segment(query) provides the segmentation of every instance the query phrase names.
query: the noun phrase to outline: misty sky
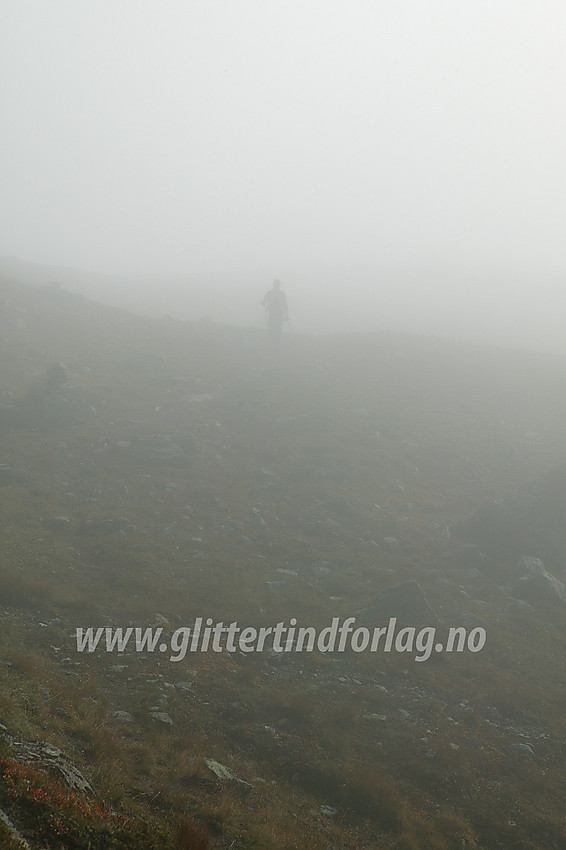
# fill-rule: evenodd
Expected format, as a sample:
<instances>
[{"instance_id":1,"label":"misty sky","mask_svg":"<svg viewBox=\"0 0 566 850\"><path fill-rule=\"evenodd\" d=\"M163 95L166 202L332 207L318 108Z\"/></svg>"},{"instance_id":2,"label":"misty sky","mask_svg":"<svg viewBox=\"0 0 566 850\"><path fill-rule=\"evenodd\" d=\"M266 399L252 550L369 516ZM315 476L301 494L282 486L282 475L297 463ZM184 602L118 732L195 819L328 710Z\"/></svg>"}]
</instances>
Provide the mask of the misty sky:
<instances>
[{"instance_id":1,"label":"misty sky","mask_svg":"<svg viewBox=\"0 0 566 850\"><path fill-rule=\"evenodd\" d=\"M432 319L442 313L441 326L485 322L493 326L511 309L517 330L556 333L565 306L566 138L566 5L560 0L215 0L2 0L0 7L0 101L2 113L0 196L0 255L115 274L215 276L252 281L264 290L275 276L282 278L295 302L313 309L325 285L339 304L355 292L359 317L396 301L387 287L401 293L395 305Z\"/></svg>"}]
</instances>

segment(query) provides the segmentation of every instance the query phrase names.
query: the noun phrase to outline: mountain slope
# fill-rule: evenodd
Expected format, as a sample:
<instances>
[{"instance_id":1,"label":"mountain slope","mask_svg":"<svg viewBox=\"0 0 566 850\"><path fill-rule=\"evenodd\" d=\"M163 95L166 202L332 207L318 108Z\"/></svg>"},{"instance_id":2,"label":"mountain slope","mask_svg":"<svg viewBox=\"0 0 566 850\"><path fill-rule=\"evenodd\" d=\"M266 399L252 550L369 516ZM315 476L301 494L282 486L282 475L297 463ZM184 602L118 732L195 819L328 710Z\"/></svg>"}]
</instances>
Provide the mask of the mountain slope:
<instances>
[{"instance_id":1,"label":"mountain slope","mask_svg":"<svg viewBox=\"0 0 566 850\"><path fill-rule=\"evenodd\" d=\"M203 323L144 319L88 301L56 287L33 288L4 282L1 287L0 496L3 516L1 674L4 742L0 805L33 846L161 846L362 848L561 847L563 842L564 608L558 597L534 592L512 553L490 551L467 531L470 518L497 500L511 500L564 464L566 450L565 362L550 357L421 337L385 334L308 338L287 332L277 353L262 332ZM411 652L276 652L268 640L263 652L189 652L178 662L159 652L77 652L76 628L158 627L169 649L176 630L202 618L260 628L291 621L318 629L377 603L383 626L389 619L381 591L401 584L401 596L416 582L439 619L438 633L444 641L449 627L486 628L487 642L482 652L438 653L419 664ZM66 800L55 775L51 803L29 794L45 765L26 766L13 741L47 742L62 752L93 786L100 811ZM562 490L554 488L549 505L561 503ZM128 842L120 817L134 825ZM557 581L565 577L556 561L551 568Z\"/></svg>"}]
</instances>

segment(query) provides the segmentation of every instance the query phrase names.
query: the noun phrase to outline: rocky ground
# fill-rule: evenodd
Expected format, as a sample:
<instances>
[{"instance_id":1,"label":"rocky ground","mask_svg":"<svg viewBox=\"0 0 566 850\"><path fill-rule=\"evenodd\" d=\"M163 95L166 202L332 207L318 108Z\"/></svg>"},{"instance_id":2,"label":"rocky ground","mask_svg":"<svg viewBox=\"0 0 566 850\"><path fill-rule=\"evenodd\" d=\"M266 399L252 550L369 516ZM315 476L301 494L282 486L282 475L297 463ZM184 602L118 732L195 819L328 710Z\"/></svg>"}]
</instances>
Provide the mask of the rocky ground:
<instances>
[{"instance_id":1,"label":"rocky ground","mask_svg":"<svg viewBox=\"0 0 566 850\"><path fill-rule=\"evenodd\" d=\"M400 848L561 848L566 846L564 815L566 581L566 361L536 354L393 334L312 338L287 333L275 353L261 331L197 323L149 320L98 305L53 286L30 288L4 281L1 288L0 494L3 524L0 584L0 847L65 848ZM372 628L396 617L400 625L435 626L443 642L451 626L486 630L483 650L433 654L421 664L408 652L275 652L269 642L262 653L190 652L178 663L159 652L77 652L76 627L161 627L164 641L199 617L261 628L295 618L299 625L321 628L353 615Z\"/></svg>"}]
</instances>

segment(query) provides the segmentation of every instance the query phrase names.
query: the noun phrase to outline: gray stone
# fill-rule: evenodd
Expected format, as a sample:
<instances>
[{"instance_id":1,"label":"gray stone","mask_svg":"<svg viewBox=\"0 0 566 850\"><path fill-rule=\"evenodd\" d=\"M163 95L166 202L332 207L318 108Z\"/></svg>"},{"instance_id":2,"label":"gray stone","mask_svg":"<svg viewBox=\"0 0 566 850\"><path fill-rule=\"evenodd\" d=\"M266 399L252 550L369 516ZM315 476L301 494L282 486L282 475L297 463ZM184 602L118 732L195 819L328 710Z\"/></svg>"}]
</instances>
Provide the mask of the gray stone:
<instances>
[{"instance_id":1,"label":"gray stone","mask_svg":"<svg viewBox=\"0 0 566 850\"><path fill-rule=\"evenodd\" d=\"M353 615L360 624L381 624L393 617L404 623L432 624L439 621L436 613L429 603L420 584L415 580L410 580L400 584L384 589L370 606L356 611Z\"/></svg>"},{"instance_id":2,"label":"gray stone","mask_svg":"<svg viewBox=\"0 0 566 850\"><path fill-rule=\"evenodd\" d=\"M287 581L268 581L264 583L268 589L272 592L278 593L281 589L287 585Z\"/></svg>"},{"instance_id":3,"label":"gray stone","mask_svg":"<svg viewBox=\"0 0 566 850\"><path fill-rule=\"evenodd\" d=\"M561 581L549 573L543 566L541 572L528 575L522 578L515 584L514 591L521 598L527 601L535 604L539 602L550 602L566 604L566 585Z\"/></svg>"},{"instance_id":4,"label":"gray stone","mask_svg":"<svg viewBox=\"0 0 566 850\"><path fill-rule=\"evenodd\" d=\"M227 767L212 759L205 759L206 766L220 779L224 781L232 781L240 784L248 788L252 788L251 784L246 782L238 777L232 769Z\"/></svg>"},{"instance_id":5,"label":"gray stone","mask_svg":"<svg viewBox=\"0 0 566 850\"><path fill-rule=\"evenodd\" d=\"M30 763L35 762L46 768L56 769L68 786L75 790L90 794L94 793L91 784L61 750L51 744L44 742L23 743L11 741L11 749L24 761Z\"/></svg>"},{"instance_id":6,"label":"gray stone","mask_svg":"<svg viewBox=\"0 0 566 850\"><path fill-rule=\"evenodd\" d=\"M228 517L225 521L220 527L220 530L224 536L229 537L234 537L238 535L241 535L244 530L244 526L242 522L234 520Z\"/></svg>"},{"instance_id":7,"label":"gray stone","mask_svg":"<svg viewBox=\"0 0 566 850\"><path fill-rule=\"evenodd\" d=\"M539 558L523 555L518 559L517 566L517 570L522 576L527 575L540 575L547 571L546 570L543 561Z\"/></svg>"},{"instance_id":8,"label":"gray stone","mask_svg":"<svg viewBox=\"0 0 566 850\"><path fill-rule=\"evenodd\" d=\"M167 434L159 434L154 436L140 439L130 446L129 450L136 458L154 465L186 467L189 462L185 451L192 449L194 440L191 435L175 435L175 439ZM183 442L183 447L178 443Z\"/></svg>"},{"instance_id":9,"label":"gray stone","mask_svg":"<svg viewBox=\"0 0 566 850\"><path fill-rule=\"evenodd\" d=\"M118 710L113 712L112 716L120 723L129 723L133 722L133 718L131 714L126 711Z\"/></svg>"},{"instance_id":10,"label":"gray stone","mask_svg":"<svg viewBox=\"0 0 566 850\"><path fill-rule=\"evenodd\" d=\"M0 820L5 826L8 831L13 842L22 850L32 850L29 844L18 831L14 826L8 815L0 808Z\"/></svg>"},{"instance_id":11,"label":"gray stone","mask_svg":"<svg viewBox=\"0 0 566 850\"><path fill-rule=\"evenodd\" d=\"M42 517L41 520L42 523L52 530L61 530L66 529L70 527L70 519L65 516L58 516L54 517Z\"/></svg>"},{"instance_id":12,"label":"gray stone","mask_svg":"<svg viewBox=\"0 0 566 850\"><path fill-rule=\"evenodd\" d=\"M504 614L526 613L535 611L533 607L529 602L517 598L509 597L504 609Z\"/></svg>"},{"instance_id":13,"label":"gray stone","mask_svg":"<svg viewBox=\"0 0 566 850\"><path fill-rule=\"evenodd\" d=\"M161 626L169 626L169 619L163 615L159 613L156 613L154 617L154 625Z\"/></svg>"},{"instance_id":14,"label":"gray stone","mask_svg":"<svg viewBox=\"0 0 566 850\"><path fill-rule=\"evenodd\" d=\"M321 804L320 809L321 814L327 817L333 817L337 814L337 809L328 805Z\"/></svg>"},{"instance_id":15,"label":"gray stone","mask_svg":"<svg viewBox=\"0 0 566 850\"><path fill-rule=\"evenodd\" d=\"M530 745L522 743L515 743L510 746L510 749L522 756L526 758L531 758L535 756L535 752Z\"/></svg>"},{"instance_id":16,"label":"gray stone","mask_svg":"<svg viewBox=\"0 0 566 850\"><path fill-rule=\"evenodd\" d=\"M368 551L366 552L378 550L382 547L373 539L367 540L360 538L359 542L361 551Z\"/></svg>"},{"instance_id":17,"label":"gray stone","mask_svg":"<svg viewBox=\"0 0 566 850\"><path fill-rule=\"evenodd\" d=\"M153 719L166 725L173 725L173 721L171 717L166 712L156 711L152 711L151 715Z\"/></svg>"},{"instance_id":18,"label":"gray stone","mask_svg":"<svg viewBox=\"0 0 566 850\"><path fill-rule=\"evenodd\" d=\"M51 696L49 691L45 686L40 686L39 689L40 696L44 704L49 707L51 700Z\"/></svg>"},{"instance_id":19,"label":"gray stone","mask_svg":"<svg viewBox=\"0 0 566 850\"><path fill-rule=\"evenodd\" d=\"M103 520L92 523L90 530L96 533L109 534L117 532L136 532L138 528L125 517L118 517L118 518Z\"/></svg>"}]
</instances>

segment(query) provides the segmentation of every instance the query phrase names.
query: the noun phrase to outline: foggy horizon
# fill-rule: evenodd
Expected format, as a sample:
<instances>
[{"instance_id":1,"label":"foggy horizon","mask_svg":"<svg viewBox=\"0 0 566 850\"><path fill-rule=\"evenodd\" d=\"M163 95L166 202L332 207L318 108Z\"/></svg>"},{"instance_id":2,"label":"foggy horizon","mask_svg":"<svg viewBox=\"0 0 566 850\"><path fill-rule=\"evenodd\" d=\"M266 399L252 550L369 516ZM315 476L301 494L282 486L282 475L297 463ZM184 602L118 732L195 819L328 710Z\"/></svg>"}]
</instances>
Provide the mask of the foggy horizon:
<instances>
[{"instance_id":1,"label":"foggy horizon","mask_svg":"<svg viewBox=\"0 0 566 850\"><path fill-rule=\"evenodd\" d=\"M526 275L509 275L506 279L508 291L496 290L488 284L502 283L480 269L468 271L467 286L464 291L455 284L459 272L448 268L432 270L392 268L369 277L362 274L296 274L282 280L282 286L289 299L290 323L285 329L286 335L297 333L318 334L384 332L413 333L498 347L566 355L562 316L547 299L542 296L520 320L515 309L517 300L536 282ZM230 275L213 274L159 275L101 275L82 269L26 262L16 258L0 257L0 276L38 286L56 283L69 292L140 315L158 319L167 317L191 321L208 320L236 327L261 329L265 328L265 315L259 301L272 284L274 275L257 271ZM561 280L548 276L537 281L538 293L559 291ZM414 311L410 307L417 303L424 279L427 284L427 296Z\"/></svg>"},{"instance_id":2,"label":"foggy horizon","mask_svg":"<svg viewBox=\"0 0 566 850\"><path fill-rule=\"evenodd\" d=\"M564 90L566 67L560 36L566 11L558 2L487 3L405 2L393 5L375 2L288 4L242 2L101 4L94 7L66 2L9 2L0 11L1 99L7 120L3 138L1 257L79 272L82 281L60 280L69 289L137 311L262 326L258 301L277 276L288 294L293 325L299 331L408 330L537 349L564 350L559 319L566 305L562 281L566 273L562 228L566 206Z\"/></svg>"}]
</instances>

